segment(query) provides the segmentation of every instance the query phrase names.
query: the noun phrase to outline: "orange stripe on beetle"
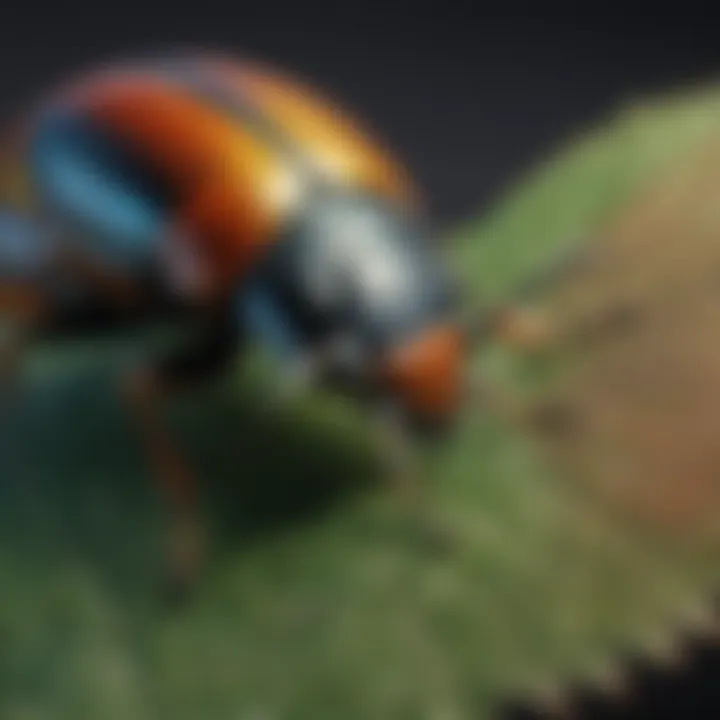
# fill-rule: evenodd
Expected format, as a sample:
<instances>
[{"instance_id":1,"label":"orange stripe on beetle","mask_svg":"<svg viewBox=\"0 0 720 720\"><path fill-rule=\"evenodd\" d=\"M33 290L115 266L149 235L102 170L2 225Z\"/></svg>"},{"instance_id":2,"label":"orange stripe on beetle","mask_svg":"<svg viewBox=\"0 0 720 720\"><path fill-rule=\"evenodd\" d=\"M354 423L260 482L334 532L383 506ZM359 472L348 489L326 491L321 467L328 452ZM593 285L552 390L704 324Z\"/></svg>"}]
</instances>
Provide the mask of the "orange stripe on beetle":
<instances>
[{"instance_id":1,"label":"orange stripe on beetle","mask_svg":"<svg viewBox=\"0 0 720 720\"><path fill-rule=\"evenodd\" d=\"M155 166L178 193L181 206L178 210L181 222L186 222L190 237L200 244L199 252L209 260L220 284L242 275L257 246L273 240L276 231L297 201L291 170L271 148L236 119L229 117L166 79L137 72L110 78L85 89L80 106Z\"/></svg>"},{"instance_id":2,"label":"orange stripe on beetle","mask_svg":"<svg viewBox=\"0 0 720 720\"><path fill-rule=\"evenodd\" d=\"M283 74L246 61L238 64L218 57L204 61L209 70L221 73L264 113L269 120L298 145L299 149L331 180L347 187L354 187L375 193L401 205L419 207L421 203L420 194L401 165L366 132L339 107L309 87Z\"/></svg>"}]
</instances>

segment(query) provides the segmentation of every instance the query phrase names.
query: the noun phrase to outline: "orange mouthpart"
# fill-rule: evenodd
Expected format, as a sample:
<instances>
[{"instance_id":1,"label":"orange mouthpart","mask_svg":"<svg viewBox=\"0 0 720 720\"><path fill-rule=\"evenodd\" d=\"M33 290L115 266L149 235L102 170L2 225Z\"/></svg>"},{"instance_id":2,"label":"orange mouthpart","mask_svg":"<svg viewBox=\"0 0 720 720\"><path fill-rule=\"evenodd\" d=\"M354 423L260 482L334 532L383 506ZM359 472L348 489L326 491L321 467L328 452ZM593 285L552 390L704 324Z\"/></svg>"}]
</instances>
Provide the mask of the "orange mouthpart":
<instances>
[{"instance_id":1,"label":"orange mouthpart","mask_svg":"<svg viewBox=\"0 0 720 720\"><path fill-rule=\"evenodd\" d=\"M434 328L396 349L384 363L382 373L389 387L409 411L427 417L436 417L447 416L456 410L460 397L460 374L463 352L463 344L460 333L454 328L448 325Z\"/></svg>"}]
</instances>

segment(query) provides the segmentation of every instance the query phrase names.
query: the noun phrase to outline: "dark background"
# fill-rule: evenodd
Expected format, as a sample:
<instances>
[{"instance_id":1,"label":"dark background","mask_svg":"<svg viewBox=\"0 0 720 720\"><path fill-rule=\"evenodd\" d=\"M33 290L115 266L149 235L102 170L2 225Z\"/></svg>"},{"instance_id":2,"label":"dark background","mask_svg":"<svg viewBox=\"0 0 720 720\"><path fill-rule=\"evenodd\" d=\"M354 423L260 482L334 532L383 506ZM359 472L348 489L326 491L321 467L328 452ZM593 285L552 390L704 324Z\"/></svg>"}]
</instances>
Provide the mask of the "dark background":
<instances>
[{"instance_id":1,"label":"dark background","mask_svg":"<svg viewBox=\"0 0 720 720\"><path fill-rule=\"evenodd\" d=\"M720 75L720 25L710 10L687 3L670 8L658 4L645 9L623 3L614 9L589 3L561 5L466 2L424 3L314 2L288 0L149 2L122 2L48 6L16 1L0 10L0 115L6 116L56 80L106 59L187 45L230 50L276 63L312 80L366 120L404 158L425 189L438 225L454 224L481 211L532 163L578 131L601 121L626 99ZM630 717L664 708L668 717L717 717L720 704L712 688L720 683L718 653L709 645L679 675L656 677L640 673L644 702L634 701Z\"/></svg>"},{"instance_id":2,"label":"dark background","mask_svg":"<svg viewBox=\"0 0 720 720\"><path fill-rule=\"evenodd\" d=\"M449 223L478 212L506 183L573 131L600 120L624 99L709 75L720 66L720 30L712 15L685 4L672 10L659 6L646 11L623 3L616 9L585 3L575 4L451 2L371 2L367 0L227 0L125 1L75 5L59 2L51 8L15 0L0 11L0 114L33 96L54 80L105 59L185 45L229 49L277 63L313 80L364 118L403 156L427 191L437 220Z\"/></svg>"}]
</instances>

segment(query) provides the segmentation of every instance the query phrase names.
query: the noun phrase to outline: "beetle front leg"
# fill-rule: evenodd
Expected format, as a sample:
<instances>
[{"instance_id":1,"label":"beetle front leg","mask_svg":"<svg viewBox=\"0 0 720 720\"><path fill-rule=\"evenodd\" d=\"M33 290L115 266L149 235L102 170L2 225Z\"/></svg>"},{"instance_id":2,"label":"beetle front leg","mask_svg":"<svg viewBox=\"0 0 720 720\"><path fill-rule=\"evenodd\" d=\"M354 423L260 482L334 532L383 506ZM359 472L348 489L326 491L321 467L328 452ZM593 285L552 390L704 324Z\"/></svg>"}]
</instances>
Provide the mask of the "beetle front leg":
<instances>
[{"instance_id":1,"label":"beetle front leg","mask_svg":"<svg viewBox=\"0 0 720 720\"><path fill-rule=\"evenodd\" d=\"M405 426L397 414L388 409L381 414L376 424L376 445L384 472L395 494L404 504L416 506L421 498L416 460L416 454Z\"/></svg>"},{"instance_id":2,"label":"beetle front leg","mask_svg":"<svg viewBox=\"0 0 720 720\"><path fill-rule=\"evenodd\" d=\"M196 583L202 568L205 540L203 526L198 509L196 479L193 472L172 438L163 415L164 402L169 394L167 384L163 381L162 374L149 365L135 370L126 378L125 393L134 423L138 431L151 466L151 470L163 507L167 508L169 527L166 539L165 560L168 585L166 589L174 595L183 595Z\"/></svg>"},{"instance_id":3,"label":"beetle front leg","mask_svg":"<svg viewBox=\"0 0 720 720\"><path fill-rule=\"evenodd\" d=\"M410 521L412 534L420 539L422 545L435 551L447 549L453 545L453 533L439 520L430 504L430 498L424 485L419 459L419 451L406 425L400 416L390 410L386 409L380 413L376 423L376 446L385 478L400 508Z\"/></svg>"},{"instance_id":4,"label":"beetle front leg","mask_svg":"<svg viewBox=\"0 0 720 720\"><path fill-rule=\"evenodd\" d=\"M188 462L183 456L171 434L163 412L165 403L171 395L203 384L225 372L242 348L245 339L239 336L230 316L224 312L204 318L199 328L199 334L191 333L187 344L178 347L159 360L142 365L129 374L125 388L131 414L144 446L161 500L168 512L169 530L167 538L166 565L168 588L175 596L189 591L199 578L207 552L205 527L199 510L196 477Z\"/></svg>"}]
</instances>

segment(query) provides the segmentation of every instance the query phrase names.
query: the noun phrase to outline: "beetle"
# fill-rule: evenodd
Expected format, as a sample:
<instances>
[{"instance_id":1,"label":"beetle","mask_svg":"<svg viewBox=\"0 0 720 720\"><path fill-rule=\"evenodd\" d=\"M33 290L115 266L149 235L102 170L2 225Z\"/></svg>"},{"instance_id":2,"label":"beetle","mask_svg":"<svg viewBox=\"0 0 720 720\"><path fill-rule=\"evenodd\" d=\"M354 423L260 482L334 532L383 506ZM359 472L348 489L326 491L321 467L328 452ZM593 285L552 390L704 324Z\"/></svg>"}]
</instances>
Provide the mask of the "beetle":
<instances>
[{"instance_id":1,"label":"beetle","mask_svg":"<svg viewBox=\"0 0 720 720\"><path fill-rule=\"evenodd\" d=\"M466 338L459 323L453 282L431 239L419 192L404 168L339 109L308 86L273 69L221 55L186 53L112 64L73 80L41 100L6 136L0 171L0 312L15 332L6 336L3 366L8 375L24 344L50 327L65 327L87 312L142 322L174 311L200 329L187 343L130 369L123 381L127 400L169 515L167 570L175 585L191 585L200 570L201 524L195 502L195 479L162 421L162 403L168 394L216 375L248 343L259 344L277 359L285 391L322 382L361 398L376 420L390 475L400 487L412 487L411 441L450 426L462 403Z\"/></svg>"}]
</instances>

